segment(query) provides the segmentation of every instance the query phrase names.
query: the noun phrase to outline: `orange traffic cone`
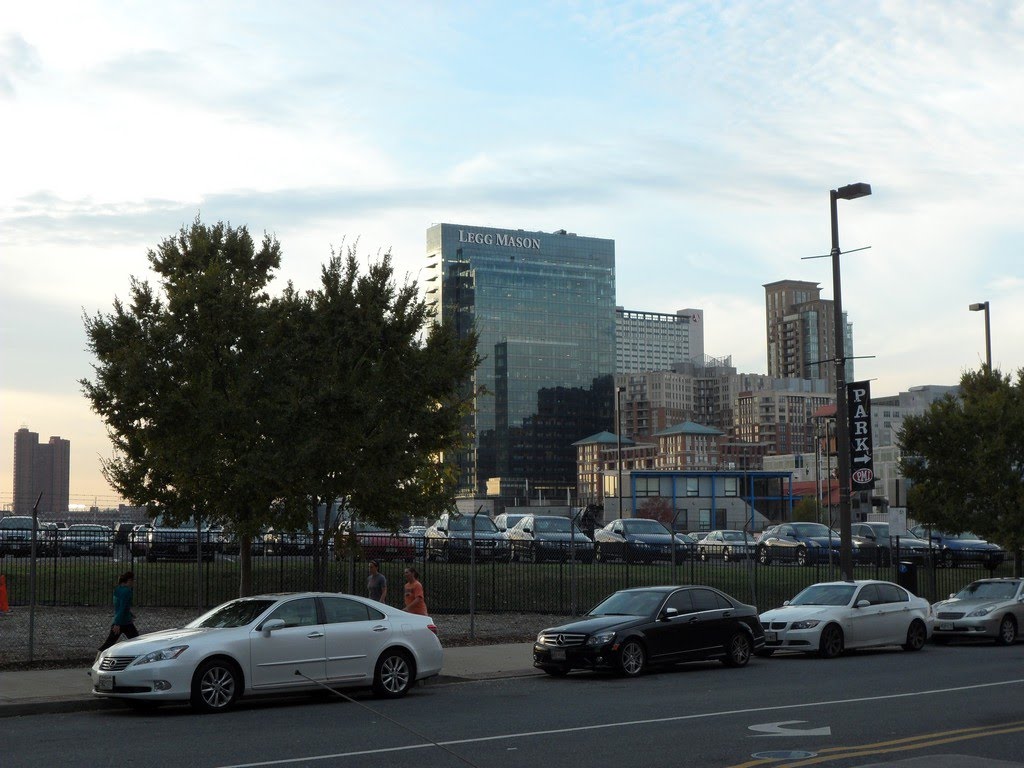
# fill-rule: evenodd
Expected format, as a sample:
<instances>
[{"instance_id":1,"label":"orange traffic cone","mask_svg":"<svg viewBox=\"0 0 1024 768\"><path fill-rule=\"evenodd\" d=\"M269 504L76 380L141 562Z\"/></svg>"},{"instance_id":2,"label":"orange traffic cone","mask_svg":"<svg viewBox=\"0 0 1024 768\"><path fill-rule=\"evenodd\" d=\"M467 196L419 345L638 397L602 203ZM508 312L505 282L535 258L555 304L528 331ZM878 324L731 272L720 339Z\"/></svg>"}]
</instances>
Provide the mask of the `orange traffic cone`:
<instances>
[{"instance_id":1,"label":"orange traffic cone","mask_svg":"<svg viewBox=\"0 0 1024 768\"><path fill-rule=\"evenodd\" d=\"M6 582L6 578L4 575L0 575L0 613L6 613L10 612L10 606L9 608Z\"/></svg>"}]
</instances>

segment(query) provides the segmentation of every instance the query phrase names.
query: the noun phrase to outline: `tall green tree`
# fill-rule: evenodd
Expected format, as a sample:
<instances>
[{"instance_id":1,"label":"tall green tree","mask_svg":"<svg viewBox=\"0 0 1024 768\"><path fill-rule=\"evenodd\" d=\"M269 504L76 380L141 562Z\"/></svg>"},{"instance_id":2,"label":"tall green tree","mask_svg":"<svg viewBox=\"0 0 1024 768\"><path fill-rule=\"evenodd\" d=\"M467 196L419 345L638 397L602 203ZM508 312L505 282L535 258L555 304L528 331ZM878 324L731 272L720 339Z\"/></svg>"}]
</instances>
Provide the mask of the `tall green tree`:
<instances>
[{"instance_id":1,"label":"tall green tree","mask_svg":"<svg viewBox=\"0 0 1024 768\"><path fill-rule=\"evenodd\" d=\"M290 451L281 470L288 483L286 506L312 525L316 546L316 586L324 587L324 564L330 540L344 544L342 516L323 520L315 510L338 503L350 515L394 530L408 516L435 516L453 504L456 476L452 466L441 461L441 454L454 451L467 440L460 427L472 404L471 376L478 362L475 336L459 340L452 329L435 324L414 282L397 283L389 253L361 270L354 245L334 255L322 269L320 288L301 295L290 286L274 307L284 330L279 337L287 363L279 372L288 399L276 413L280 428L291 435Z\"/></svg>"},{"instance_id":2,"label":"tall green tree","mask_svg":"<svg viewBox=\"0 0 1024 768\"><path fill-rule=\"evenodd\" d=\"M94 377L80 382L95 411L103 418L113 445L113 456L103 462L103 472L110 485L128 500L160 511L173 523L194 517L224 523L242 538L240 594L252 590L248 538L267 524L273 498L279 493L273 465L276 446L268 437L265 422L269 405L281 398L275 377L266 375L274 363L267 340L272 309L266 288L280 264L280 247L275 239L266 235L258 249L245 227L204 224L198 219L148 253L149 265L159 280L157 288L133 278L128 304L115 299L113 311L84 317L89 347L95 356Z\"/></svg>"},{"instance_id":3,"label":"tall green tree","mask_svg":"<svg viewBox=\"0 0 1024 768\"><path fill-rule=\"evenodd\" d=\"M978 371L968 371L962 376L959 397L948 396L932 404L927 412L920 416L907 418L900 433L902 450L901 471L912 483L908 496L908 511L918 521L952 532L972 531L1018 554L1024 546L1024 368L1017 372L1016 380L984 367Z\"/></svg>"}]
</instances>

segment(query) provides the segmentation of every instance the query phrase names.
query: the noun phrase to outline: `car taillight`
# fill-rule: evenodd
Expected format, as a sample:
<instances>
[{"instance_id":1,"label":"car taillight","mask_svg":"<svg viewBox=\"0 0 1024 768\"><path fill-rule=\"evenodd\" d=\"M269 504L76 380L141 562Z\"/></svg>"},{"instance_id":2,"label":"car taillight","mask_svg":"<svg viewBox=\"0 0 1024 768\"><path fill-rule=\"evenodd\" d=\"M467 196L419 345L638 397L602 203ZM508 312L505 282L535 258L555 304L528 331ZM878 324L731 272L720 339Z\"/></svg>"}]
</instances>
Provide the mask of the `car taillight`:
<instances>
[{"instance_id":1,"label":"car taillight","mask_svg":"<svg viewBox=\"0 0 1024 768\"><path fill-rule=\"evenodd\" d=\"M427 625L427 629L432 632L436 635L438 634L437 626L431 623Z\"/></svg>"}]
</instances>

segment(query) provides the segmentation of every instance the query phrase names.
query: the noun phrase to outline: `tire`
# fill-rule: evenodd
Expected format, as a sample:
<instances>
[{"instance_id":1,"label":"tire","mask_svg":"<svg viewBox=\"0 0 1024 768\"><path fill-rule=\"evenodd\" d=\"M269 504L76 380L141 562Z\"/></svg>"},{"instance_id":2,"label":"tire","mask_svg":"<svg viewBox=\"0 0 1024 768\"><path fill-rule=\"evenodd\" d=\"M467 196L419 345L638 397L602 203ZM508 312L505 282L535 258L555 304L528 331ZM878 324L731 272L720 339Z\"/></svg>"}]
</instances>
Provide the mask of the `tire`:
<instances>
[{"instance_id":1,"label":"tire","mask_svg":"<svg viewBox=\"0 0 1024 768\"><path fill-rule=\"evenodd\" d=\"M955 567L954 557L952 552L949 550L945 550L941 553L940 560L940 567L951 568Z\"/></svg>"},{"instance_id":2,"label":"tire","mask_svg":"<svg viewBox=\"0 0 1024 768\"><path fill-rule=\"evenodd\" d=\"M723 562L730 562L731 558L731 554L729 548L725 547L723 550L722 556Z\"/></svg>"},{"instance_id":3,"label":"tire","mask_svg":"<svg viewBox=\"0 0 1024 768\"><path fill-rule=\"evenodd\" d=\"M405 696L415 683L416 676L414 663L411 657L405 650L395 648L385 651L378 660L375 668L373 686L374 694L382 698L399 698Z\"/></svg>"},{"instance_id":4,"label":"tire","mask_svg":"<svg viewBox=\"0 0 1024 768\"><path fill-rule=\"evenodd\" d=\"M606 562L605 556L603 555L602 550L599 544L595 544L594 553L594 560L599 563L603 563Z\"/></svg>"},{"instance_id":5,"label":"tire","mask_svg":"<svg viewBox=\"0 0 1024 768\"><path fill-rule=\"evenodd\" d=\"M768 566L771 562L771 556L766 546L758 547L757 556L758 562L762 565Z\"/></svg>"},{"instance_id":6,"label":"tire","mask_svg":"<svg viewBox=\"0 0 1024 768\"><path fill-rule=\"evenodd\" d=\"M842 654L844 649L844 640L842 631L838 625L834 624L828 624L822 631L820 638L818 653L819 657L826 659L832 659Z\"/></svg>"},{"instance_id":7,"label":"tire","mask_svg":"<svg viewBox=\"0 0 1024 768\"><path fill-rule=\"evenodd\" d=\"M802 546L797 548L795 555L796 562L798 566L805 567L810 565L807 548Z\"/></svg>"},{"instance_id":8,"label":"tire","mask_svg":"<svg viewBox=\"0 0 1024 768\"><path fill-rule=\"evenodd\" d=\"M999 627L999 631L995 641L997 645L1009 646L1015 642L1017 634L1017 626L1015 620L1012 616L1008 615L1003 617Z\"/></svg>"},{"instance_id":9,"label":"tire","mask_svg":"<svg viewBox=\"0 0 1024 768\"><path fill-rule=\"evenodd\" d=\"M194 708L204 713L217 713L226 711L232 707L241 694L242 681L240 673L234 663L226 659L209 659L200 665L193 677L190 703Z\"/></svg>"},{"instance_id":10,"label":"tire","mask_svg":"<svg viewBox=\"0 0 1024 768\"><path fill-rule=\"evenodd\" d=\"M901 647L906 651L918 651L923 648L927 640L927 629L924 623L916 618L910 625L907 632L906 641Z\"/></svg>"},{"instance_id":11,"label":"tire","mask_svg":"<svg viewBox=\"0 0 1024 768\"><path fill-rule=\"evenodd\" d=\"M619 669L622 674L628 677L636 677L642 674L646 665L646 653L642 644L638 640L631 639L626 641L620 649L618 663Z\"/></svg>"},{"instance_id":12,"label":"tire","mask_svg":"<svg viewBox=\"0 0 1024 768\"><path fill-rule=\"evenodd\" d=\"M705 548L699 548L699 558L701 562L705 562L708 560L708 556L707 552Z\"/></svg>"},{"instance_id":13,"label":"tire","mask_svg":"<svg viewBox=\"0 0 1024 768\"><path fill-rule=\"evenodd\" d=\"M725 665L731 667L743 667L748 663L752 652L752 643L750 638L744 631L737 631L730 639L726 647L726 655L722 660Z\"/></svg>"}]
</instances>

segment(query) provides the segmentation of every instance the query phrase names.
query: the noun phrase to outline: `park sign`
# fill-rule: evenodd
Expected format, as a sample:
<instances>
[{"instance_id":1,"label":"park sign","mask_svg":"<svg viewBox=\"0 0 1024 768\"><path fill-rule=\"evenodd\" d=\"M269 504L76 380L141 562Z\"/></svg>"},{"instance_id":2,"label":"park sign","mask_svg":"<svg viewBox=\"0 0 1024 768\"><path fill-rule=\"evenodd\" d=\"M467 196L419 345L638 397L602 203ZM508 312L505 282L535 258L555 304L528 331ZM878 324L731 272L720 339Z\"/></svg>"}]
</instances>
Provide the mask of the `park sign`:
<instances>
[{"instance_id":1,"label":"park sign","mask_svg":"<svg viewBox=\"0 0 1024 768\"><path fill-rule=\"evenodd\" d=\"M847 396L849 423L850 449L850 474L852 491L872 490L874 486L872 436L870 406L870 386L869 381L847 383Z\"/></svg>"}]
</instances>

